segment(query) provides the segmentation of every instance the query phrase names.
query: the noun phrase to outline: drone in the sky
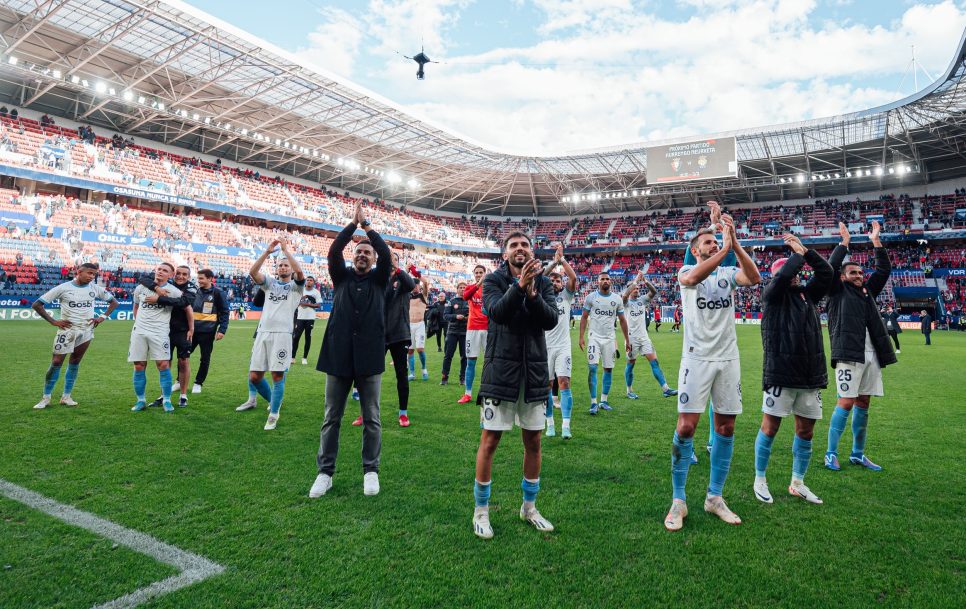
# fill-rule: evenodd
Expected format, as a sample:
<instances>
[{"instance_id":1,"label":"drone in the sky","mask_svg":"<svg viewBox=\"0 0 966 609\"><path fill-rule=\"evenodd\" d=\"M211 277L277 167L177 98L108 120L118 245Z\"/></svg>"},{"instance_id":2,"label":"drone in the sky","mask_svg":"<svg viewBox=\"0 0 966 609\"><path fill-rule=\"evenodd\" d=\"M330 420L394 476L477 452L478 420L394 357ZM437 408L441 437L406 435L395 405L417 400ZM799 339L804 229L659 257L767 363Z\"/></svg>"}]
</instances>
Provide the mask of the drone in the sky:
<instances>
[{"instance_id":1,"label":"drone in the sky","mask_svg":"<svg viewBox=\"0 0 966 609\"><path fill-rule=\"evenodd\" d=\"M404 55L405 58L415 61L418 65L416 76L419 81L425 79L425 65L431 63L441 63L436 61L432 61L425 53L423 48L421 48L421 52L412 57L406 56Z\"/></svg>"}]
</instances>

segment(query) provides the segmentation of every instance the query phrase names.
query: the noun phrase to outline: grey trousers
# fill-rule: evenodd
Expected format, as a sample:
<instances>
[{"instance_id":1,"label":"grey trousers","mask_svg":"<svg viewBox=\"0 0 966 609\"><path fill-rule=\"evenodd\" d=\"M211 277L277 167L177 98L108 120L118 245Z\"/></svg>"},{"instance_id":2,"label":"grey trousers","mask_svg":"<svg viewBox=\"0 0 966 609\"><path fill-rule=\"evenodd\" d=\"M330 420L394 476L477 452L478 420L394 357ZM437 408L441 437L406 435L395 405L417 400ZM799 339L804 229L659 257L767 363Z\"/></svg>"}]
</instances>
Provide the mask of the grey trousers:
<instances>
[{"instance_id":1,"label":"grey trousers","mask_svg":"<svg viewBox=\"0 0 966 609\"><path fill-rule=\"evenodd\" d=\"M330 476L334 474L339 445L340 427L349 394L354 381L359 393L363 422L362 447L362 463L364 472L378 472L379 468L381 448L381 426L379 406L382 375L375 375L356 379L331 375L326 378L324 419L320 434L320 446L317 458L319 472Z\"/></svg>"}]
</instances>

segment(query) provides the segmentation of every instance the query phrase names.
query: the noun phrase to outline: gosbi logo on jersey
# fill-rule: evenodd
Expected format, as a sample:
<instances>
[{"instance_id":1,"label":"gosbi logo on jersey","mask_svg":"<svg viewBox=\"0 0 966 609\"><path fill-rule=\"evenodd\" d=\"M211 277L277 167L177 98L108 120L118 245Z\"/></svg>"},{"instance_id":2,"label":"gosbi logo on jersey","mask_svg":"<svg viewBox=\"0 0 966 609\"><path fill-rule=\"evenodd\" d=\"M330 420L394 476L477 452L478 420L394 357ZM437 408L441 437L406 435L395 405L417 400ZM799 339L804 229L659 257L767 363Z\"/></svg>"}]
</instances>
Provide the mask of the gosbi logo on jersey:
<instances>
[{"instance_id":1,"label":"gosbi logo on jersey","mask_svg":"<svg viewBox=\"0 0 966 609\"><path fill-rule=\"evenodd\" d=\"M283 295L277 294L273 292L268 294L268 299L273 302L288 301L288 293Z\"/></svg>"},{"instance_id":2,"label":"gosbi logo on jersey","mask_svg":"<svg viewBox=\"0 0 966 609\"><path fill-rule=\"evenodd\" d=\"M615 315L616 311L612 309L610 310L605 310L597 308L594 308L592 312L596 315L603 316L612 317Z\"/></svg>"},{"instance_id":3,"label":"gosbi logo on jersey","mask_svg":"<svg viewBox=\"0 0 966 609\"><path fill-rule=\"evenodd\" d=\"M67 303L67 307L75 309L85 309L93 307L93 302L89 301L75 302L72 301Z\"/></svg>"},{"instance_id":4,"label":"gosbi logo on jersey","mask_svg":"<svg viewBox=\"0 0 966 609\"><path fill-rule=\"evenodd\" d=\"M708 300L702 297L698 297L696 300L696 305L698 309L702 309L715 310L729 308L732 304L731 298L719 298L715 300Z\"/></svg>"}]
</instances>

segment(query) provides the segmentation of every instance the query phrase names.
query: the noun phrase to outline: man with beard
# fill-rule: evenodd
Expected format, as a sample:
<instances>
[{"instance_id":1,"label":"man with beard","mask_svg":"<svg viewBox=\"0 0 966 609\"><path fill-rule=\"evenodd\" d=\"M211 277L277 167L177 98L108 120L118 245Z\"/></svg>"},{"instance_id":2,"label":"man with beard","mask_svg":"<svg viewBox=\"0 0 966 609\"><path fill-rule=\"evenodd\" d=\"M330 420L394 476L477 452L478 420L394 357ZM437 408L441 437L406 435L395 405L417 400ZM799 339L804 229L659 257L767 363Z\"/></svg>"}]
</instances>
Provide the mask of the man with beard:
<instances>
[{"instance_id":1,"label":"man with beard","mask_svg":"<svg viewBox=\"0 0 966 609\"><path fill-rule=\"evenodd\" d=\"M611 292L612 282L609 273L603 272L598 275L598 289L585 297L579 331L579 346L582 351L586 348L588 367L588 381L591 404L589 414L594 415L598 414L597 387L597 377L598 363L604 368L599 408L606 411L612 410L607 397L611 387L616 350L615 320L619 321L624 338L626 348L631 345L628 333L628 326L624 314L623 302L620 296ZM589 342L584 338L589 324Z\"/></svg>"},{"instance_id":2,"label":"man with beard","mask_svg":"<svg viewBox=\"0 0 966 609\"><path fill-rule=\"evenodd\" d=\"M556 376L559 390L562 419L561 438L566 439L572 438L571 427L571 418L573 402L570 382L572 370L572 348L569 322L573 303L577 288L577 276L574 270L564 257L562 243L557 246L555 257L544 273L551 279L555 295L555 304L558 314L558 322L552 330L546 332L550 381ZM548 396L546 412L546 435L551 438L556 434L553 417L554 405L552 394ZM555 271L557 267L561 268L566 276L566 281L560 273Z\"/></svg>"},{"instance_id":3,"label":"man with beard","mask_svg":"<svg viewBox=\"0 0 966 609\"><path fill-rule=\"evenodd\" d=\"M242 411L254 408L257 402L256 392L269 402L269 414L264 429L268 431L275 429L280 415L280 408L284 398L285 376L291 362L292 335L295 311L299 304L305 285L304 276L297 260L290 251L288 242L284 239L272 241L251 267L249 276L264 294L265 300L257 328L249 369L249 399L235 410ZM284 257L277 259L276 268L277 278L261 272L261 267L277 245ZM266 371L271 373L273 384L271 389L264 377Z\"/></svg>"},{"instance_id":4,"label":"man with beard","mask_svg":"<svg viewBox=\"0 0 966 609\"><path fill-rule=\"evenodd\" d=\"M339 446L339 433L346 402L353 384L358 388L364 424L362 438L363 491L365 495L376 495L380 491L378 474L381 449L381 425L379 415L381 377L385 369L385 303L392 267L390 250L381 237L372 227L359 202L356 207L353 219L339 234L333 242L328 253L328 267L333 285L333 308L325 330L317 370L326 373L324 422L321 427L319 452L317 456L318 474L309 492L311 498L321 497L331 488ZM354 246L352 267L346 268L343 252L358 227L364 229L367 237Z\"/></svg>"},{"instance_id":5,"label":"man with beard","mask_svg":"<svg viewBox=\"0 0 966 609\"><path fill-rule=\"evenodd\" d=\"M472 401L472 392L478 357L486 352L486 344L488 337L488 318L483 310L482 283L487 269L482 265L476 265L473 270L474 282L465 289L462 296L469 304L469 315L467 324L466 347L467 364L465 374L465 393L458 401L459 404L465 404Z\"/></svg>"},{"instance_id":6,"label":"man with beard","mask_svg":"<svg viewBox=\"0 0 966 609\"><path fill-rule=\"evenodd\" d=\"M838 277L833 280L828 299L829 330L831 345L831 364L834 368L838 395L837 405L830 419L825 467L839 472L838 444L851 411L853 416L852 427L854 441L849 461L872 471L881 471L881 467L870 460L864 453L871 396L883 396L882 368L897 362L892 346L874 301L885 287L891 272L891 261L879 238L880 228L879 222L873 222L869 237L874 247L875 270L866 281L862 265L852 261L843 263L851 238L845 223L839 223L841 243L834 249L829 262Z\"/></svg>"},{"instance_id":7,"label":"man with beard","mask_svg":"<svg viewBox=\"0 0 966 609\"><path fill-rule=\"evenodd\" d=\"M646 278L641 271L627 286L622 295L624 305L628 318L628 335L630 339L625 370L626 395L628 399L639 399L638 395L633 391L634 369L636 359L643 355L649 361L653 376L661 388L665 398L677 395L677 391L669 386L657 358L656 352L646 330L645 316L651 305L652 300L657 294L657 290ZM641 295L641 282L647 290L647 295Z\"/></svg>"},{"instance_id":8,"label":"man with beard","mask_svg":"<svg viewBox=\"0 0 966 609\"><path fill-rule=\"evenodd\" d=\"M821 390L827 386L827 373L821 322L816 307L826 295L833 279L832 267L817 253L804 247L799 238L787 233L783 238L793 253L790 257L777 260L771 266L772 279L762 292L762 320L761 331L763 350L763 418L755 444L755 463L756 475L753 488L756 498L765 503L774 502L766 481L766 471L774 439L784 417L794 414L795 436L792 445L793 465L789 494L810 503L821 504L821 500L803 482L812 454L812 440L815 422L822 417ZM813 278L803 287L798 274L805 262L814 270Z\"/></svg>"},{"instance_id":9,"label":"man with beard","mask_svg":"<svg viewBox=\"0 0 966 609\"><path fill-rule=\"evenodd\" d=\"M473 522L475 534L484 539L492 538L493 531L489 518L489 504L493 458L503 432L512 430L514 424L521 428L524 447L521 518L542 532L551 532L555 527L536 510L535 502L540 486L541 449L540 442L545 420L544 408L549 392L549 375L545 333L557 325L559 316L553 287L542 275L542 264L533 257L530 238L524 233L515 230L507 236L502 249L504 262L498 270L485 276L483 283L483 306L491 321L478 400L481 404L481 438L476 460L474 495L475 503Z\"/></svg>"},{"instance_id":10,"label":"man with beard","mask_svg":"<svg viewBox=\"0 0 966 609\"><path fill-rule=\"evenodd\" d=\"M673 502L663 524L670 531L680 530L688 513L685 490L689 468L692 462L694 431L711 397L714 405L714 439L710 454L711 469L704 509L729 524L738 525L742 521L724 502L722 492L730 467L735 419L742 409L739 353L735 328L735 289L739 286L754 286L761 280L755 263L738 242L732 217L721 214L717 202L710 202L713 223L720 219L724 247L719 247L713 228L699 230L689 243L689 249L697 261L697 265L683 265L678 273L684 316L683 351L678 380L678 418L672 446L672 478ZM740 267L724 267L720 265L733 249Z\"/></svg>"},{"instance_id":11,"label":"man with beard","mask_svg":"<svg viewBox=\"0 0 966 609\"><path fill-rule=\"evenodd\" d=\"M171 307L170 331L169 336L171 348L176 352L178 376L172 387L172 392L181 390L178 406L183 408L188 406L187 394L190 371L190 357L192 349L194 326L193 307L197 292L196 287L190 280L190 268L182 265L175 268L174 285L182 294L177 298L159 297L157 302ZM147 275L141 277L141 285L153 290L154 277ZM164 398L160 396L148 406L160 407Z\"/></svg>"},{"instance_id":12,"label":"man with beard","mask_svg":"<svg viewBox=\"0 0 966 609\"><path fill-rule=\"evenodd\" d=\"M170 368L170 327L171 305L160 302L160 298L180 299L181 291L167 282L176 269L169 263L162 261L155 270L151 288L138 284L133 293L135 323L131 333L128 360L134 367L133 383L136 396L136 403L131 410L137 412L143 411L147 406L145 397L146 381L146 367L148 359L155 361L159 376L162 393L162 406L168 414L174 411L170 398L172 387L172 380Z\"/></svg>"}]
</instances>

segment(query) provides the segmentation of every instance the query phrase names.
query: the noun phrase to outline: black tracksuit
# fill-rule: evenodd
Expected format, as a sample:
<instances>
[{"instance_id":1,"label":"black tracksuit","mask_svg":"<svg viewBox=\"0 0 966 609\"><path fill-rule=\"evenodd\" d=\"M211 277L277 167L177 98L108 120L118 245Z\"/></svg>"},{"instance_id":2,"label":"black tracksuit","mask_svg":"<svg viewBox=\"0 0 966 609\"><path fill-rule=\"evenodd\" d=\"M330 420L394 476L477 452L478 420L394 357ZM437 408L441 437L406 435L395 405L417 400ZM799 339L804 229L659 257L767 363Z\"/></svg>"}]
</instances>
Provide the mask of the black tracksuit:
<instances>
[{"instance_id":1,"label":"black tracksuit","mask_svg":"<svg viewBox=\"0 0 966 609\"><path fill-rule=\"evenodd\" d=\"M469 311L468 302L458 295L445 303L443 319L447 326L444 356L442 367L442 380L448 380L449 373L454 355L458 346L460 357L460 383L464 382L466 363L465 349L467 326ZM462 315L464 319L457 319L457 315Z\"/></svg>"},{"instance_id":2,"label":"black tracksuit","mask_svg":"<svg viewBox=\"0 0 966 609\"><path fill-rule=\"evenodd\" d=\"M208 289L199 287L193 304L193 313L195 321L195 330L192 341L192 351L200 347L201 358L194 382L201 387L204 383L208 374L213 346L217 332L226 335L230 317L230 306L224 294L219 288L213 286Z\"/></svg>"}]
</instances>

